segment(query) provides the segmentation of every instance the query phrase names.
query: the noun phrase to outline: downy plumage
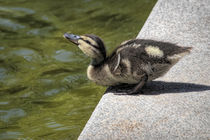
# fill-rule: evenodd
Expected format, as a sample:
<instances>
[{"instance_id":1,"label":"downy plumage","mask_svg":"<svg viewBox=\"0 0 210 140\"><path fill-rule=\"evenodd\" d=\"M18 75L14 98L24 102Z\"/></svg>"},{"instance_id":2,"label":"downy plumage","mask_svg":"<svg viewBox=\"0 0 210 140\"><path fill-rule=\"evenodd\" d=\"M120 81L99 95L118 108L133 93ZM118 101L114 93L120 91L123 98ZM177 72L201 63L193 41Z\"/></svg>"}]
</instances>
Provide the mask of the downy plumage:
<instances>
[{"instance_id":1,"label":"downy plumage","mask_svg":"<svg viewBox=\"0 0 210 140\"><path fill-rule=\"evenodd\" d=\"M171 43L155 41L154 40L136 39L126 41L116 48L110 56L106 57L106 50L103 41L98 37L94 35L88 35L90 34L80 36L72 34L65 33L64 36L67 39L78 46L86 55L92 58L92 60L87 70L87 75L89 79L100 85L107 86L116 86L124 84L137 84L134 88L125 94L136 94L142 91L141 89L147 81L150 81L162 76L175 64L184 56L190 53L191 47L181 47Z\"/></svg>"}]
</instances>

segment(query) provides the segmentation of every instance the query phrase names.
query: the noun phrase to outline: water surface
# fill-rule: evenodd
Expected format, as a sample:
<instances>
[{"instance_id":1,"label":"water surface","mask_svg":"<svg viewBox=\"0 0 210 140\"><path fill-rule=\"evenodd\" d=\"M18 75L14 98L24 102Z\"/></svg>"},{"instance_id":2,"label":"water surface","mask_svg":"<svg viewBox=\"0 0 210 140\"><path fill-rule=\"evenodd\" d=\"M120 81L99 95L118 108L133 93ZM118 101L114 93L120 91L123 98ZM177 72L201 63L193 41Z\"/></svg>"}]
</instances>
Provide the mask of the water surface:
<instances>
[{"instance_id":1,"label":"water surface","mask_svg":"<svg viewBox=\"0 0 210 140\"><path fill-rule=\"evenodd\" d=\"M47 0L36 0L32 1L26 0L0 0L0 139L69 139L76 139L86 123L105 90L105 87L98 86L88 80L86 76L86 68L90 61L77 47L65 40L62 36L66 31L78 34L84 34L91 33L100 36L104 41L109 53L118 45L123 41L133 38L135 38L144 23L156 0L132 0L128 1L112 0L61 0L57 1Z\"/></svg>"}]
</instances>

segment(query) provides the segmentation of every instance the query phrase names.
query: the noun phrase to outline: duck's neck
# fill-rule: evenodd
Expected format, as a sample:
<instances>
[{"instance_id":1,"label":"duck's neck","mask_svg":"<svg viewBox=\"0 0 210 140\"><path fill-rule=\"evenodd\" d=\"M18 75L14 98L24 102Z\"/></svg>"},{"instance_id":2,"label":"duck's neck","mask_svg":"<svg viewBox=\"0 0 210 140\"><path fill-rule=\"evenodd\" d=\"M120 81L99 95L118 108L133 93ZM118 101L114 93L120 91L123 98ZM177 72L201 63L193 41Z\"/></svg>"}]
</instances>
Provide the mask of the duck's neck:
<instances>
[{"instance_id":1,"label":"duck's neck","mask_svg":"<svg viewBox=\"0 0 210 140\"><path fill-rule=\"evenodd\" d=\"M95 66L99 65L104 62L104 58L92 58L90 65Z\"/></svg>"}]
</instances>

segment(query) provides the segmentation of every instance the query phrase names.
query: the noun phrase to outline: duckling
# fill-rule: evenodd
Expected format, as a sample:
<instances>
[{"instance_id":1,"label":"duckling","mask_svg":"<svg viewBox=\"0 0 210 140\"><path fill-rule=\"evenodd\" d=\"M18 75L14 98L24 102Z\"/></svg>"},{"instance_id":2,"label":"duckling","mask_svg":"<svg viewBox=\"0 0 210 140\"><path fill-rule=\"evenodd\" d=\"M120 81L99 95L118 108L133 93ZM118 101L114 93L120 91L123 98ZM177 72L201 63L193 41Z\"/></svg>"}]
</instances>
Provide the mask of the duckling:
<instances>
[{"instance_id":1,"label":"duckling","mask_svg":"<svg viewBox=\"0 0 210 140\"><path fill-rule=\"evenodd\" d=\"M107 56L105 46L102 40L98 36L90 34L82 35L81 36L67 33L65 33L63 37L76 45L88 56L92 59L90 64L87 69L87 77L91 80L97 84L104 86L118 86L128 84L126 85L131 85L136 84L133 88L125 93L114 93L117 94L128 94L128 95L141 93L142 88L146 82L153 80L162 76L169 71L170 68L174 65L184 56L190 53L192 47L181 47L171 43L165 42L161 42L153 40L137 39L129 40L124 42L116 48L110 56Z\"/></svg>"}]
</instances>

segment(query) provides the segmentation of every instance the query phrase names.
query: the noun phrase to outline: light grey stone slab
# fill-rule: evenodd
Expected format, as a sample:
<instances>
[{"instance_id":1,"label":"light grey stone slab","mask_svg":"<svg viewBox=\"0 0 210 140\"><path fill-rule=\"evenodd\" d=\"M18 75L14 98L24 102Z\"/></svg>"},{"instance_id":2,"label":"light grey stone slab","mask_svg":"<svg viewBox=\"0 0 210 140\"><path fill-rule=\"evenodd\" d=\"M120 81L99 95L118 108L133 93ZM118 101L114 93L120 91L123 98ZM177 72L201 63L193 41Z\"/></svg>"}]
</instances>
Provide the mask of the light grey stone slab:
<instances>
[{"instance_id":1,"label":"light grey stone slab","mask_svg":"<svg viewBox=\"0 0 210 140\"><path fill-rule=\"evenodd\" d=\"M196 139L210 139L210 0L159 0L155 6L137 38L152 39L162 41L175 43L181 46L190 46L194 48L190 55L185 57L179 62L163 77L155 81L148 84L144 91L145 94L134 96L119 96L115 95L109 91L103 96L79 137L78 140L109 140L122 139L126 140L141 139L145 140L162 139L187 139L191 140Z\"/></svg>"}]
</instances>

